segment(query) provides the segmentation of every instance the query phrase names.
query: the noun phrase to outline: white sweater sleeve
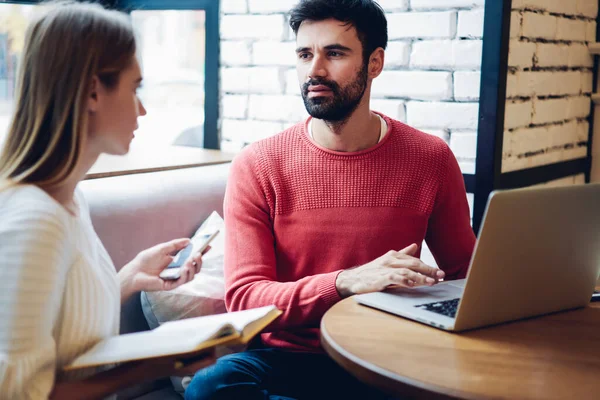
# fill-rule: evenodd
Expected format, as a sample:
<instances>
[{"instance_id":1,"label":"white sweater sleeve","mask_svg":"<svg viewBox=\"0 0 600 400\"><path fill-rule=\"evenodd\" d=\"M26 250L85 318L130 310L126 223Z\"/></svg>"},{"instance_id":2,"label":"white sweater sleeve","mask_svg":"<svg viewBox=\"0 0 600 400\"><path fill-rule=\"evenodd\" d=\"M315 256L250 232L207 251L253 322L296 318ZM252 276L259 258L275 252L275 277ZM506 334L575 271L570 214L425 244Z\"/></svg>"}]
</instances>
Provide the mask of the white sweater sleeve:
<instances>
[{"instance_id":1,"label":"white sweater sleeve","mask_svg":"<svg viewBox=\"0 0 600 400\"><path fill-rule=\"evenodd\" d=\"M42 399L48 397L55 381L56 346L53 334L55 322L60 311L67 271L72 263L73 253L69 243L66 215L58 213L55 205L44 202L30 202L25 200L27 204L20 207L0 205L0 399Z\"/></svg>"}]
</instances>

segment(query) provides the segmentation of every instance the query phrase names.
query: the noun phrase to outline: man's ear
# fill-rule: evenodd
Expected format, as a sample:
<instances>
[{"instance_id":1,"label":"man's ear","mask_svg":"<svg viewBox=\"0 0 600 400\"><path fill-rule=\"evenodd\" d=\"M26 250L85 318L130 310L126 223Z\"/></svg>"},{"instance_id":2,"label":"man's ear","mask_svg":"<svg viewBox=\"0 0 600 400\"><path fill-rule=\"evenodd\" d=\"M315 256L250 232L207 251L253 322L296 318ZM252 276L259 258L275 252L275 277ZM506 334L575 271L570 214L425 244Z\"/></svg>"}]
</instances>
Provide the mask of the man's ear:
<instances>
[{"instance_id":1,"label":"man's ear","mask_svg":"<svg viewBox=\"0 0 600 400\"><path fill-rule=\"evenodd\" d=\"M94 113L94 112L98 111L99 105L99 90L101 89L99 80L97 76L93 76L89 90L88 94L87 106L88 112Z\"/></svg>"},{"instance_id":2,"label":"man's ear","mask_svg":"<svg viewBox=\"0 0 600 400\"><path fill-rule=\"evenodd\" d=\"M383 48L379 47L373 51L373 52L370 56L368 68L368 72L369 78L373 79L379 76L383 70L385 57L385 52Z\"/></svg>"}]
</instances>

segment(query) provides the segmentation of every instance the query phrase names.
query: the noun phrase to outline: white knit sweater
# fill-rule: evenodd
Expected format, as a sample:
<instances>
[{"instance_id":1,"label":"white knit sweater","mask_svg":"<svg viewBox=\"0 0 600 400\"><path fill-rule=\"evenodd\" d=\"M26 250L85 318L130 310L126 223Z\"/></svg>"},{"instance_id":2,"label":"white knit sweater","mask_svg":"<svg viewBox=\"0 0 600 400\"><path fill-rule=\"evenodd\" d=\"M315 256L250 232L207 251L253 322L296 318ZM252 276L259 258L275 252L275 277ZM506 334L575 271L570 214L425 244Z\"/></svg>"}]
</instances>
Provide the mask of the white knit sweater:
<instances>
[{"instance_id":1,"label":"white knit sweater","mask_svg":"<svg viewBox=\"0 0 600 400\"><path fill-rule=\"evenodd\" d=\"M110 258L93 229L85 200L78 191L75 198L78 208L78 217L73 216L45 192L34 185L21 185L0 191L0 399L47 399L57 376L68 380L74 376L61 376L61 368L102 338L119 334L120 291L115 269Z\"/></svg>"}]
</instances>

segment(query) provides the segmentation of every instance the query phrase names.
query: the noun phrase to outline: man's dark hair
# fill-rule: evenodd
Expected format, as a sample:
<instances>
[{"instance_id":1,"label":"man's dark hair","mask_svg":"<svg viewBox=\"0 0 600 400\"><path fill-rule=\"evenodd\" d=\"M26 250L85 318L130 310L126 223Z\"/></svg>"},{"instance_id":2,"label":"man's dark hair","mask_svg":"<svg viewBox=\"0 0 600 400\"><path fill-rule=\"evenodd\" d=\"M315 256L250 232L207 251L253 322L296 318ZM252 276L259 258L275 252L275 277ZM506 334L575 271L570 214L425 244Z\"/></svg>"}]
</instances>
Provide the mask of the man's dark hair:
<instances>
[{"instance_id":1,"label":"man's dark hair","mask_svg":"<svg viewBox=\"0 0 600 400\"><path fill-rule=\"evenodd\" d=\"M307 20L314 21L320 21L328 19L334 19L344 23L355 28L363 48L363 58L366 65L370 56L374 50L380 47L386 48L388 39L387 28L387 22L384 11L378 3L373 0L301 0L290 12L290 26L296 35L302 23Z\"/></svg>"}]
</instances>

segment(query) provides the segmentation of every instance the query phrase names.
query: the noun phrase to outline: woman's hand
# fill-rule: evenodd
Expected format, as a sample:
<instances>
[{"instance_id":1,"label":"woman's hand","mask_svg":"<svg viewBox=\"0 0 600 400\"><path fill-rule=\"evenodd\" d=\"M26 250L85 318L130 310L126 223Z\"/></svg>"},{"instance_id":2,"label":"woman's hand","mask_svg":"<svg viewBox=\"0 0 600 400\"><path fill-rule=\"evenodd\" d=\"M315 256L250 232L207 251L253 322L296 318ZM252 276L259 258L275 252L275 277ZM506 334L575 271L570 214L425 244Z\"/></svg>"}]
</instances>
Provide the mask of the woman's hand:
<instances>
[{"instance_id":1,"label":"woman's hand","mask_svg":"<svg viewBox=\"0 0 600 400\"><path fill-rule=\"evenodd\" d=\"M106 371L101 372L81 381L57 381L50 396L50 400L59 399L82 400L101 399L122 389L141 382L169 376L181 376L192 375L199 370L213 364L216 359L214 348L192 357L184 358L180 356L171 356L125 363Z\"/></svg>"},{"instance_id":2,"label":"woman's hand","mask_svg":"<svg viewBox=\"0 0 600 400\"><path fill-rule=\"evenodd\" d=\"M202 263L202 254L196 253L186 260L181 268L180 278L176 280L164 280L158 276L173 260L173 254L183 249L189 244L190 240L185 238L174 240L154 246L139 253L132 261L122 268L118 275L121 283L121 296L123 301L134 293L141 291L158 291L171 290L184 284L193 279L194 275L200 271Z\"/></svg>"}]
</instances>

